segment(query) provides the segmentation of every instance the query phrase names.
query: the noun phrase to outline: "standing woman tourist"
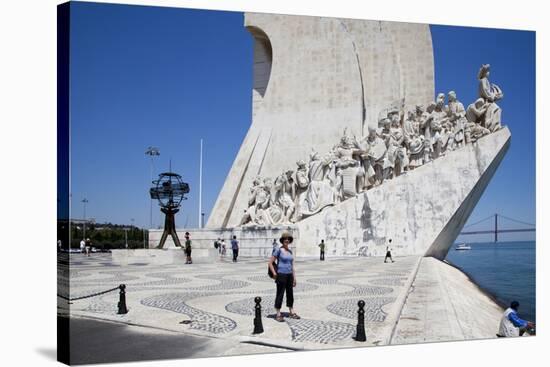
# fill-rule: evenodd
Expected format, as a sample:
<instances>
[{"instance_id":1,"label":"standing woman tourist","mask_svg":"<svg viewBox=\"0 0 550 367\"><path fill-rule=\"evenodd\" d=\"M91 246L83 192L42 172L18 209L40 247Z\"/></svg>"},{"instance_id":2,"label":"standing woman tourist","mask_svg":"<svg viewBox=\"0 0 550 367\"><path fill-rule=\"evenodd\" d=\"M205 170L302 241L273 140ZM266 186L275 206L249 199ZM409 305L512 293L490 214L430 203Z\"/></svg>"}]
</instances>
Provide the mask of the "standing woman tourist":
<instances>
[{"instance_id":1,"label":"standing woman tourist","mask_svg":"<svg viewBox=\"0 0 550 367\"><path fill-rule=\"evenodd\" d=\"M269 262L269 266L276 282L276 297L275 301L276 317L275 319L280 322L285 321L281 313L282 302L284 293L286 292L286 304L289 309L289 317L295 319L301 319L294 311L293 306L294 300L293 293L293 289L296 285L295 269L293 263L293 254L289 247L293 240L293 238L289 233L284 232L279 240L283 246L275 250ZM276 260L278 264L276 271L274 266Z\"/></svg>"},{"instance_id":2,"label":"standing woman tourist","mask_svg":"<svg viewBox=\"0 0 550 367\"><path fill-rule=\"evenodd\" d=\"M192 259L191 255L192 251L192 241L191 241L189 232L185 232L185 246L184 250L186 255L186 263L184 264L192 264Z\"/></svg>"}]
</instances>

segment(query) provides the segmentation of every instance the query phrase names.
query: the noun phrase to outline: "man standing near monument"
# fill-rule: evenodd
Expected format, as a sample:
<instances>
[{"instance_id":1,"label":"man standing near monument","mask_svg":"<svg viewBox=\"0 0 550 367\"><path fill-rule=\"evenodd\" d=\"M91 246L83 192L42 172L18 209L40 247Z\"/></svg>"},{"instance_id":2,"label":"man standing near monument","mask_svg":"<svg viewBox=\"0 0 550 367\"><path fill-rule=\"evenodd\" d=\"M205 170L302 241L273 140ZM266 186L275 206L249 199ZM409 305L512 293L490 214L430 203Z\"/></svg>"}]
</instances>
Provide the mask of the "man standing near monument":
<instances>
[{"instance_id":1,"label":"man standing near monument","mask_svg":"<svg viewBox=\"0 0 550 367\"><path fill-rule=\"evenodd\" d=\"M92 255L90 255L92 243L89 237L85 241L85 248L87 256L89 257Z\"/></svg>"},{"instance_id":2,"label":"man standing near monument","mask_svg":"<svg viewBox=\"0 0 550 367\"><path fill-rule=\"evenodd\" d=\"M390 259L393 264L395 262L392 257L390 245L391 245L392 239L389 239L389 244L386 249L386 253L384 263L386 263L388 258Z\"/></svg>"},{"instance_id":3,"label":"man standing near monument","mask_svg":"<svg viewBox=\"0 0 550 367\"><path fill-rule=\"evenodd\" d=\"M324 239L322 239L320 244L318 245L320 249L320 261L324 261L325 259L325 246Z\"/></svg>"},{"instance_id":4,"label":"man standing near monument","mask_svg":"<svg viewBox=\"0 0 550 367\"><path fill-rule=\"evenodd\" d=\"M272 257L273 255L277 250L278 248L279 247L276 239L274 239L272 245Z\"/></svg>"},{"instance_id":5,"label":"man standing near monument","mask_svg":"<svg viewBox=\"0 0 550 367\"><path fill-rule=\"evenodd\" d=\"M239 248L238 242L235 235L234 234L232 241L231 239L231 243L233 254L233 262L237 262L237 260Z\"/></svg>"},{"instance_id":6,"label":"man standing near monument","mask_svg":"<svg viewBox=\"0 0 550 367\"><path fill-rule=\"evenodd\" d=\"M192 259L191 255L192 249L192 241L190 240L190 236L189 232L186 232L185 235L185 245L186 263L184 264L192 264Z\"/></svg>"}]
</instances>

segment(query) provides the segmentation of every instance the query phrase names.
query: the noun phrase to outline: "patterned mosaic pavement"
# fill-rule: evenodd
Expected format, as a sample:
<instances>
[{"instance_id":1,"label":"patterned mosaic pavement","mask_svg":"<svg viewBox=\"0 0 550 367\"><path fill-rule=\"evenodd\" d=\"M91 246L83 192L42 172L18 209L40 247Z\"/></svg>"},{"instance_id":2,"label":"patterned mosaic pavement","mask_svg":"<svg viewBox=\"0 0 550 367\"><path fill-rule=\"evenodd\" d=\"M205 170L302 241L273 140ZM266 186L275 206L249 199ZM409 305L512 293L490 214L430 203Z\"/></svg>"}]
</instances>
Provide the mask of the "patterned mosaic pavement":
<instances>
[{"instance_id":1,"label":"patterned mosaic pavement","mask_svg":"<svg viewBox=\"0 0 550 367\"><path fill-rule=\"evenodd\" d=\"M300 321L286 318L284 324L273 320L274 312L275 283L267 276L266 259L243 259L233 264L230 259L217 259L215 263L184 265L156 265L138 262L120 266L112 262L110 254L94 254L90 257L71 253L68 268L58 270L61 285L70 284L70 298L80 297L113 288L122 283L126 284L128 315L117 315L118 291L72 302L69 310L73 316L92 317L218 338L242 338L252 336L254 312L254 297L261 296L264 332L256 338L284 345L295 345L317 349L338 346L362 346L366 344L353 341L357 320L357 301L365 300L365 322L368 345L383 343L388 340L401 310L402 302L408 290L407 281L414 275L419 257L397 257L395 263L384 263L382 258L367 257L327 259L324 263L317 260L296 260L297 284L295 291L295 311L301 315ZM58 297L60 310L67 307L67 302ZM61 258L59 263L67 263L66 258Z\"/></svg>"}]
</instances>

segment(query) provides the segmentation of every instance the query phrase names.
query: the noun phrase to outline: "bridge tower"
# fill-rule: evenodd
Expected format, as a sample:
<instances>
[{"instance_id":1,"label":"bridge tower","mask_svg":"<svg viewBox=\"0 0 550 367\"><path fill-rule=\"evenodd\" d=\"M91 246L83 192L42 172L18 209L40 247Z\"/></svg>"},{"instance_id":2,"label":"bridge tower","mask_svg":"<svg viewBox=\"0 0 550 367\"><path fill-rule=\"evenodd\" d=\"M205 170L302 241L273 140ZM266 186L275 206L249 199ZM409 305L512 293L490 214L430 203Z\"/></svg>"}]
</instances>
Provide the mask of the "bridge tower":
<instances>
[{"instance_id":1,"label":"bridge tower","mask_svg":"<svg viewBox=\"0 0 550 367\"><path fill-rule=\"evenodd\" d=\"M497 243L498 241L498 215L499 214L495 213L494 218L494 242Z\"/></svg>"}]
</instances>

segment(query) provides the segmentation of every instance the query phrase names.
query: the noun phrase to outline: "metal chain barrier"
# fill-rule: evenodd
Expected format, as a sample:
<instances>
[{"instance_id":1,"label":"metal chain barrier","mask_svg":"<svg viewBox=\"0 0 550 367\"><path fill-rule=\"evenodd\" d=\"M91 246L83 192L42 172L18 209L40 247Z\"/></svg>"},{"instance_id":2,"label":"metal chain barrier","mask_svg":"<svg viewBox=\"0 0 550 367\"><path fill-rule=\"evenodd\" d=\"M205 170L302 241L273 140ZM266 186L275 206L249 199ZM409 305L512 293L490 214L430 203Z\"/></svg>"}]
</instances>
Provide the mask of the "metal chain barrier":
<instances>
[{"instance_id":1,"label":"metal chain barrier","mask_svg":"<svg viewBox=\"0 0 550 367\"><path fill-rule=\"evenodd\" d=\"M118 314L125 314L129 311L126 306L126 299L125 294L126 284L121 284L114 288L100 292L95 293L88 295L79 297L71 298L58 294L56 295L59 297L70 302L99 296L113 291L120 290L119 296L120 296L118 304Z\"/></svg>"}]
</instances>

